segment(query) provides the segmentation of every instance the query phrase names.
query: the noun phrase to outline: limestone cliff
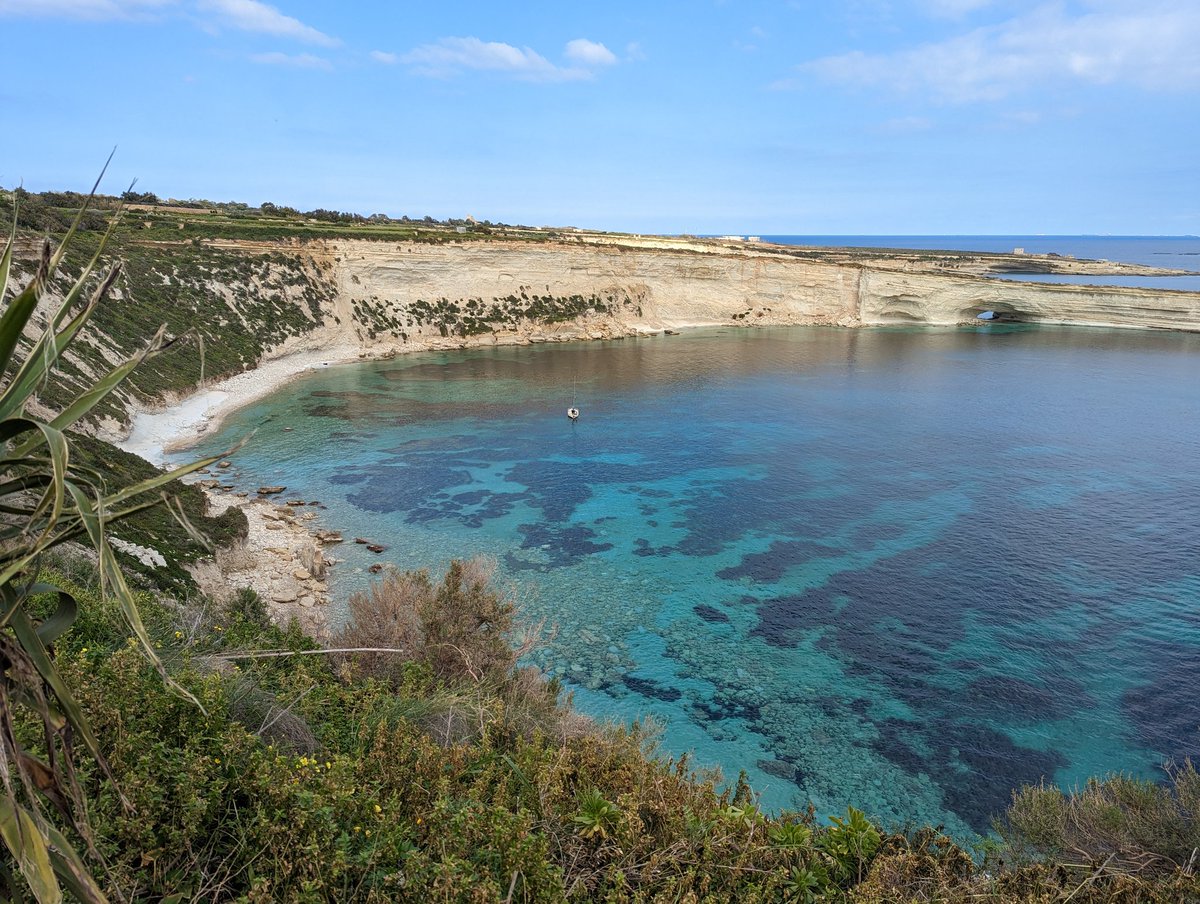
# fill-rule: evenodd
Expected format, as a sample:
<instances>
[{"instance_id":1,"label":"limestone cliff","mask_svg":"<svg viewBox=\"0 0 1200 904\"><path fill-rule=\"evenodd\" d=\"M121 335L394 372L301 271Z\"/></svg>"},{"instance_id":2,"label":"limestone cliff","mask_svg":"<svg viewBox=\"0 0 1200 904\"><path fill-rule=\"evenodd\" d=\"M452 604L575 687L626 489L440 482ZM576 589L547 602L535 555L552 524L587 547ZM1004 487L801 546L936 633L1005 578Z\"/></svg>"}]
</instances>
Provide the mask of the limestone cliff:
<instances>
[{"instance_id":1,"label":"limestone cliff","mask_svg":"<svg viewBox=\"0 0 1200 904\"><path fill-rule=\"evenodd\" d=\"M342 321L356 324L357 338L367 344L396 344L478 336L492 342L610 335L690 325L739 323L871 325L898 323L949 325L968 322L988 310L1022 321L1126 327L1200 330L1200 293L1022 283L939 272L915 272L881 263L816 260L790 254L702 245L694 247L631 247L626 245L481 243L441 246L340 242L325 247L333 262Z\"/></svg>"},{"instance_id":2,"label":"limestone cliff","mask_svg":"<svg viewBox=\"0 0 1200 904\"><path fill-rule=\"evenodd\" d=\"M65 379L79 387L134 349L163 322L172 334L196 333L206 344L205 377L224 377L298 349L328 349L331 357L377 355L417 349L614 337L695 325L825 324L849 327L894 324L950 325L972 321L982 310L1020 321L1200 331L1200 293L1010 282L964 274L981 264L975 255L804 249L681 239L580 235L557 241L481 240L441 243L363 240L150 242L130 240L117 250L126 270L114 299L101 310L67 366ZM136 373L130 396L115 400L107 414L120 420L122 411L195 390L199 376L197 355L159 357ZM32 274L28 255L15 272ZM46 403L54 405L53 387L47 387Z\"/></svg>"}]
</instances>

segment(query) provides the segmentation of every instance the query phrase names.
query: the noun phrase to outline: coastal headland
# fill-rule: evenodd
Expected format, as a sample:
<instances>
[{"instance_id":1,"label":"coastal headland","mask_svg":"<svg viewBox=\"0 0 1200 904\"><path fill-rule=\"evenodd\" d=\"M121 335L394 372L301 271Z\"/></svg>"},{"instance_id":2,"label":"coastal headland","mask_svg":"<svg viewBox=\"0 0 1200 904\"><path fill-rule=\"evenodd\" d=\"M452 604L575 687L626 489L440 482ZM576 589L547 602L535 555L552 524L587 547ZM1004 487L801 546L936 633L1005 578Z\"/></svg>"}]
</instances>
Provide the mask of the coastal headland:
<instances>
[{"instance_id":1,"label":"coastal headland","mask_svg":"<svg viewBox=\"0 0 1200 904\"><path fill-rule=\"evenodd\" d=\"M113 306L102 310L61 363L67 384L83 385L130 353L164 321L170 335L198 334L206 350L203 370L184 355L147 362L92 426L101 435L160 465L166 450L184 447L219 424L226 415L282 386L297 373L312 368L424 350L641 337L699 326L819 325L845 327L924 325L948 327L972 322L985 310L1011 322L1200 331L1200 293L1002 281L986 273L1163 274L1169 272L1136 265L1048 256L905 250L812 248L723 240L527 230L502 236L415 233L410 241L360 236L247 238L217 235L179 240L165 228L121 235L118 253L126 269ZM212 479L206 490L218 505L241 504L252 524L250 542L268 565L260 589L282 619L298 614L313 633L321 635L327 591L319 576L322 542L287 508L232 497L232 488ZM27 241L13 268L19 278L32 275L33 241ZM42 398L53 408L56 388L47 387Z\"/></svg>"}]
</instances>

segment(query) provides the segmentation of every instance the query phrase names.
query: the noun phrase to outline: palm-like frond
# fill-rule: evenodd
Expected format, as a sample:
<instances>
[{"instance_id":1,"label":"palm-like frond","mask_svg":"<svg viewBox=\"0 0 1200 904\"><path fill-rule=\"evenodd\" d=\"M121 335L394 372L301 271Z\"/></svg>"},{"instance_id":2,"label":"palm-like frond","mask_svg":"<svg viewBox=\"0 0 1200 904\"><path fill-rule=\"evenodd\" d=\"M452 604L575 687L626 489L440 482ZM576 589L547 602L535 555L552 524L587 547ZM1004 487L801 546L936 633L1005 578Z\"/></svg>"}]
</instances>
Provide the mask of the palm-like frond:
<instances>
[{"instance_id":1,"label":"palm-like frond","mask_svg":"<svg viewBox=\"0 0 1200 904\"><path fill-rule=\"evenodd\" d=\"M87 206L83 206L57 251L45 241L32 280L9 301L0 317L0 459L0 660L7 663L0 680L0 836L32 895L40 904L61 901L63 887L82 902L102 902L105 897L69 841L47 816L47 804L91 846L86 816L76 804L72 743L76 738L107 775L107 763L84 715L55 666L50 644L75 620L76 606L69 593L32 581L42 555L71 539L85 541L97 552L103 590L114 597L145 656L178 693L195 700L169 678L150 641L133 596L106 537L107 524L165 500L161 491L168 482L218 460L207 458L110 493L97 473L72 461L69 428L85 417L143 362L169 347L162 328L137 355L113 368L46 422L28 413L30 401L102 301L120 271L112 267L90 293L86 291L120 216L119 210L88 264L71 284L26 355L18 352ZM42 724L47 760L43 762L22 746L12 723L13 705L32 711ZM0 258L0 301L7 297L16 237L15 222ZM51 617L36 623L27 606L34 594L57 593L58 605Z\"/></svg>"}]
</instances>

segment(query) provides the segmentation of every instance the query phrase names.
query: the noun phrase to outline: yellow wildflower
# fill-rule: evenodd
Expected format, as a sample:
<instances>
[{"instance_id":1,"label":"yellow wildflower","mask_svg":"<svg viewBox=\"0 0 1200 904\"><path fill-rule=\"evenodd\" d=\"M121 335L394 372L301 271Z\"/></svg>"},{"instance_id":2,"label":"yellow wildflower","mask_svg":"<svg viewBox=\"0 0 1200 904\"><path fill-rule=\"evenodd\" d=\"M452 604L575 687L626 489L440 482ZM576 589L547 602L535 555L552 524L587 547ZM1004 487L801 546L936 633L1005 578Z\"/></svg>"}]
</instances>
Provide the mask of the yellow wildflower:
<instances>
[{"instance_id":1,"label":"yellow wildflower","mask_svg":"<svg viewBox=\"0 0 1200 904\"><path fill-rule=\"evenodd\" d=\"M182 631L174 631L176 639L184 637L182 636L184 636Z\"/></svg>"},{"instance_id":2,"label":"yellow wildflower","mask_svg":"<svg viewBox=\"0 0 1200 904\"><path fill-rule=\"evenodd\" d=\"M81 654L85 654L88 652L88 648L84 646L81 650Z\"/></svg>"},{"instance_id":3,"label":"yellow wildflower","mask_svg":"<svg viewBox=\"0 0 1200 904\"><path fill-rule=\"evenodd\" d=\"M379 814L382 810L381 806L377 804L374 805L374 811Z\"/></svg>"},{"instance_id":4,"label":"yellow wildflower","mask_svg":"<svg viewBox=\"0 0 1200 904\"><path fill-rule=\"evenodd\" d=\"M368 828L365 832L365 836L369 837L372 833L373 832L369 829Z\"/></svg>"},{"instance_id":5,"label":"yellow wildflower","mask_svg":"<svg viewBox=\"0 0 1200 904\"><path fill-rule=\"evenodd\" d=\"M219 764L221 763L221 759L218 757L214 757L213 760L214 763Z\"/></svg>"}]
</instances>

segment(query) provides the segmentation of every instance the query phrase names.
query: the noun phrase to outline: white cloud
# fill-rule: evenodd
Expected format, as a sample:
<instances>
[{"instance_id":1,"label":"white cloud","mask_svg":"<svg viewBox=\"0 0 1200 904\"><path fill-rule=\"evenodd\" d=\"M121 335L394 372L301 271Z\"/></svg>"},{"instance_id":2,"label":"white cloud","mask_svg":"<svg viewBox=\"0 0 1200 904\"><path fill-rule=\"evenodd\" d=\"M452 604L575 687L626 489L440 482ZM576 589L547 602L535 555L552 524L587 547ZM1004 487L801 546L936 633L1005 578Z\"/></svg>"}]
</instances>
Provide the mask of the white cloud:
<instances>
[{"instance_id":1,"label":"white cloud","mask_svg":"<svg viewBox=\"0 0 1200 904\"><path fill-rule=\"evenodd\" d=\"M396 54L377 50L372 50L369 55L372 60L388 65L393 65L399 62L399 58Z\"/></svg>"},{"instance_id":2,"label":"white cloud","mask_svg":"<svg viewBox=\"0 0 1200 904\"><path fill-rule=\"evenodd\" d=\"M602 43L595 42L582 38L569 41L565 46L564 55L567 59L584 66L606 66L615 64L617 60L616 56Z\"/></svg>"},{"instance_id":3,"label":"white cloud","mask_svg":"<svg viewBox=\"0 0 1200 904\"><path fill-rule=\"evenodd\" d=\"M503 42L485 42L475 37L446 37L432 44L421 45L399 58L420 75L436 78L449 78L470 70L503 73L522 80L547 82L592 79L596 66L615 64L617 58L603 45L583 39L573 40L566 45L564 54L573 65L559 66L527 47L519 48Z\"/></svg>"},{"instance_id":4,"label":"white cloud","mask_svg":"<svg viewBox=\"0 0 1200 904\"><path fill-rule=\"evenodd\" d=\"M1052 4L994 26L978 28L949 39L887 54L870 54L859 51L822 58L803 65L801 69L833 82L927 94L949 102L996 100L1036 87L1046 88L1058 83L1130 83L1147 89L1186 90L1200 89L1200 56L1195 49L1200 43L1200 6L1150 0L1093 0L1087 13L1070 17L1059 4Z\"/></svg>"},{"instance_id":5,"label":"white cloud","mask_svg":"<svg viewBox=\"0 0 1200 904\"><path fill-rule=\"evenodd\" d=\"M130 18L174 5L177 0L0 0L0 16L31 16L91 20L105 20Z\"/></svg>"},{"instance_id":6,"label":"white cloud","mask_svg":"<svg viewBox=\"0 0 1200 904\"><path fill-rule=\"evenodd\" d=\"M309 53L293 54L288 54L276 51L251 55L250 59L254 62L261 64L287 66L301 68L330 70L332 66L327 59Z\"/></svg>"},{"instance_id":7,"label":"white cloud","mask_svg":"<svg viewBox=\"0 0 1200 904\"><path fill-rule=\"evenodd\" d=\"M259 0L199 0L198 6L201 11L214 13L217 17L215 24L330 47L339 46L339 41Z\"/></svg>"}]
</instances>

